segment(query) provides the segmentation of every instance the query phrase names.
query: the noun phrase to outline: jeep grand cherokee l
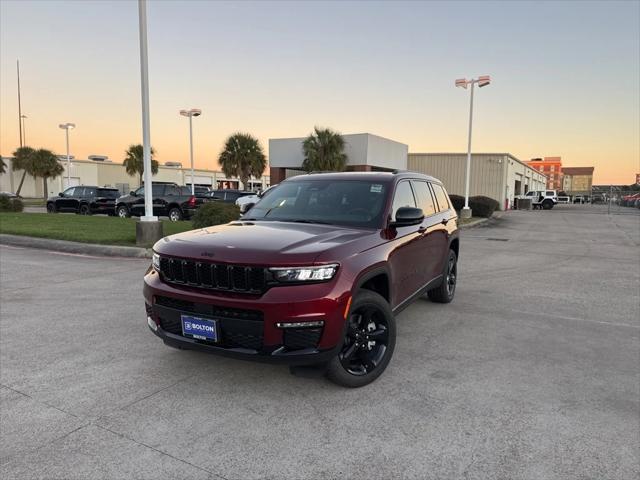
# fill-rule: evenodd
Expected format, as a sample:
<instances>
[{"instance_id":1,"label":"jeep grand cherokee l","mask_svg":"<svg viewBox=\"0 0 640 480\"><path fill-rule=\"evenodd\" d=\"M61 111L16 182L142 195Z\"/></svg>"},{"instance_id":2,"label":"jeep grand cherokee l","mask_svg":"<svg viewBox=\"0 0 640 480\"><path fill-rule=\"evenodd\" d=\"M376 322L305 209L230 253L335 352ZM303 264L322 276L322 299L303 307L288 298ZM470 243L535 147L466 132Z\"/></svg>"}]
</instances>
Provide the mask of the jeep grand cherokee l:
<instances>
[{"instance_id":1,"label":"jeep grand cherokee l","mask_svg":"<svg viewBox=\"0 0 640 480\"><path fill-rule=\"evenodd\" d=\"M450 303L455 293L459 246L457 216L441 183L432 177L410 172L396 173L360 172L300 175L286 180L267 193L240 221L165 237L154 245L152 265L143 279L148 325L168 346L293 365L321 365L329 379L343 386L358 387L372 382L385 370L393 354L396 339L395 314L426 293L433 302Z\"/></svg>"},{"instance_id":2,"label":"jeep grand cherokee l","mask_svg":"<svg viewBox=\"0 0 640 480\"><path fill-rule=\"evenodd\" d=\"M178 186L177 184L168 182L153 182L152 187L152 192L153 214L159 216L167 216L172 221L178 221L191 218L197 209L205 201L203 195L191 195L191 188ZM123 218L131 216L140 216L144 215L144 186L140 186L136 191L132 191L129 195L124 195L117 199L115 207L115 212L119 217Z\"/></svg>"}]
</instances>

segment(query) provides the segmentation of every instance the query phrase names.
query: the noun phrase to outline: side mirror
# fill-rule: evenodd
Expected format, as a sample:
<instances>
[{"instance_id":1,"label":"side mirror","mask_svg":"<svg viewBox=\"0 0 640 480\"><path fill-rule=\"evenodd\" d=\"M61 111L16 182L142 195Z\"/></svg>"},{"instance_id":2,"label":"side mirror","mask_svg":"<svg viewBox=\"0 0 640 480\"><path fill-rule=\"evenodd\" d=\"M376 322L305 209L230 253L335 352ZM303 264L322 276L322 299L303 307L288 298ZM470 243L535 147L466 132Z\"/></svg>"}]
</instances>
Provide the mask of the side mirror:
<instances>
[{"instance_id":1,"label":"side mirror","mask_svg":"<svg viewBox=\"0 0 640 480\"><path fill-rule=\"evenodd\" d=\"M136 194L134 191L130 191L129 195L132 196L134 196L135 198Z\"/></svg>"},{"instance_id":2,"label":"side mirror","mask_svg":"<svg viewBox=\"0 0 640 480\"><path fill-rule=\"evenodd\" d=\"M423 209L411 207L400 207L396 213L396 217L395 221L392 221L390 225L395 227L404 226L416 225L422 222L424 218L424 214L422 210Z\"/></svg>"},{"instance_id":3,"label":"side mirror","mask_svg":"<svg viewBox=\"0 0 640 480\"><path fill-rule=\"evenodd\" d=\"M64 197L64 193L63 192L59 192L58 196L60 197Z\"/></svg>"}]
</instances>

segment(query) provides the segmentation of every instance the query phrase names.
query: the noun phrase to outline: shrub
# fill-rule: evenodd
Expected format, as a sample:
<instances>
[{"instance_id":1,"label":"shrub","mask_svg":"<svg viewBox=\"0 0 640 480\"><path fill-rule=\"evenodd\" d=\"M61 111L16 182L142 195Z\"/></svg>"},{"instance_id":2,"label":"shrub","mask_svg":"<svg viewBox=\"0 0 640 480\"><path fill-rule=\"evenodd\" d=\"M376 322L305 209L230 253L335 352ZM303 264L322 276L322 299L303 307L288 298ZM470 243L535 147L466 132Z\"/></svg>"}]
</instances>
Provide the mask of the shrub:
<instances>
[{"instance_id":1,"label":"shrub","mask_svg":"<svg viewBox=\"0 0 640 480\"><path fill-rule=\"evenodd\" d=\"M491 198L484 196L475 196L469 198L469 205L472 211L473 216L476 216L489 218L499 207L499 203L495 200Z\"/></svg>"},{"instance_id":2,"label":"shrub","mask_svg":"<svg viewBox=\"0 0 640 480\"><path fill-rule=\"evenodd\" d=\"M238 207L234 204L213 201L202 205L196 212L193 217L192 222L194 228L202 228L210 226L228 223L239 218L240 212Z\"/></svg>"},{"instance_id":3,"label":"shrub","mask_svg":"<svg viewBox=\"0 0 640 480\"><path fill-rule=\"evenodd\" d=\"M0 212L22 212L24 208L24 205L21 199L17 198L11 198L6 195L0 195Z\"/></svg>"},{"instance_id":4,"label":"shrub","mask_svg":"<svg viewBox=\"0 0 640 480\"><path fill-rule=\"evenodd\" d=\"M459 195L449 195L450 200L452 205L456 211L461 211L464 206L464 197Z\"/></svg>"}]
</instances>

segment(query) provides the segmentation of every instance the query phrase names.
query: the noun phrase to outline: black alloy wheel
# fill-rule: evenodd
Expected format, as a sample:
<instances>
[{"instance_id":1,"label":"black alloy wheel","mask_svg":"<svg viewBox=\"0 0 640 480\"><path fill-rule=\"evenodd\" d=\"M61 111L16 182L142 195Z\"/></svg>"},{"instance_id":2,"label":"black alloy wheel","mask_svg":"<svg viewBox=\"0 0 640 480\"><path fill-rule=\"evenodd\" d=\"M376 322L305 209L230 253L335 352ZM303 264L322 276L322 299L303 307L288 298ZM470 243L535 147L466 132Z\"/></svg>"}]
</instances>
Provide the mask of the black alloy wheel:
<instances>
[{"instance_id":1,"label":"black alloy wheel","mask_svg":"<svg viewBox=\"0 0 640 480\"><path fill-rule=\"evenodd\" d=\"M81 204L79 208L79 214L82 215L90 215L90 210L88 205L86 204Z\"/></svg>"},{"instance_id":2,"label":"black alloy wheel","mask_svg":"<svg viewBox=\"0 0 640 480\"><path fill-rule=\"evenodd\" d=\"M450 303L454 297L456 288L458 275L457 274L457 256L454 250L449 250L449 253L443 274L443 278L441 284L437 287L428 291L427 293L429 300L439 303Z\"/></svg>"},{"instance_id":3,"label":"black alloy wheel","mask_svg":"<svg viewBox=\"0 0 640 480\"><path fill-rule=\"evenodd\" d=\"M368 384L375 380L386 368L392 356L395 345L395 320L388 302L380 295L375 292L367 290L360 290L354 297L346 324L344 342L339 354L330 362L327 371L327 377L333 382L346 387L360 387Z\"/></svg>"},{"instance_id":4,"label":"black alloy wheel","mask_svg":"<svg viewBox=\"0 0 640 480\"><path fill-rule=\"evenodd\" d=\"M56 213L56 207L54 203L47 203L47 204L46 208L48 213Z\"/></svg>"}]
</instances>

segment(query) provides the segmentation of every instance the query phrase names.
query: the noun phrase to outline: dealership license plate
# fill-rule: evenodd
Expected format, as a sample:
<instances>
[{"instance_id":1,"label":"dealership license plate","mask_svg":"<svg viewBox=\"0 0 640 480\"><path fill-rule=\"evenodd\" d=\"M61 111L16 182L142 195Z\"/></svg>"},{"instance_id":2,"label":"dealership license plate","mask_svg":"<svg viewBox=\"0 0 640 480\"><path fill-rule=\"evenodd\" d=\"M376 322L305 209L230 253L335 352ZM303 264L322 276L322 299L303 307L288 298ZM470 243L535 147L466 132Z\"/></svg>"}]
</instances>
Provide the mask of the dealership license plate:
<instances>
[{"instance_id":1,"label":"dealership license plate","mask_svg":"<svg viewBox=\"0 0 640 480\"><path fill-rule=\"evenodd\" d=\"M183 334L186 337L215 342L219 341L218 340L217 324L215 320L207 319L185 315L181 315L181 319Z\"/></svg>"}]
</instances>

